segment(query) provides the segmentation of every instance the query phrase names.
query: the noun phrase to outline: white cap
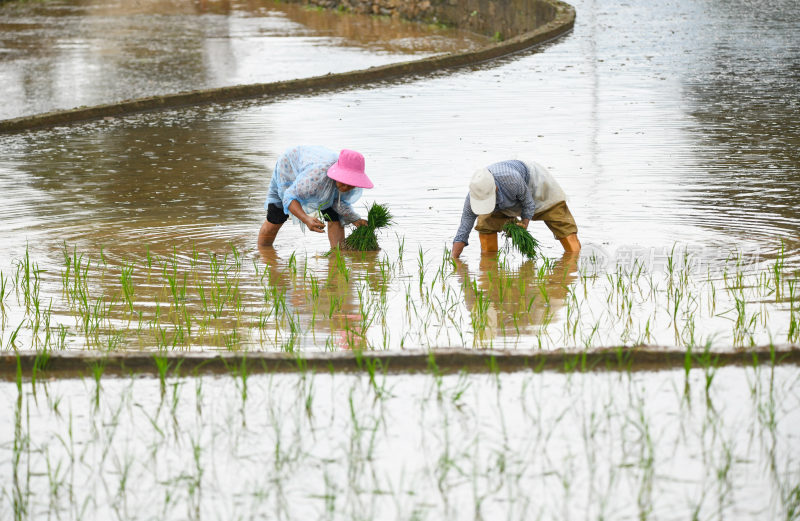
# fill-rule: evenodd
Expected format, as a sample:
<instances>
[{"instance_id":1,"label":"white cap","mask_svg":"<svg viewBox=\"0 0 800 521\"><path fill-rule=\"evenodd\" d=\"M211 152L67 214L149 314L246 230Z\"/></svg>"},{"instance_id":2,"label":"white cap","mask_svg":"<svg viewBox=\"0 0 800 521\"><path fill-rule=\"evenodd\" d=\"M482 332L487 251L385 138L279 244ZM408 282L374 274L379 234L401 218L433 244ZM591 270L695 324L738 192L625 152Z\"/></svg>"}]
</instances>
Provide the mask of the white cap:
<instances>
[{"instance_id":1,"label":"white cap","mask_svg":"<svg viewBox=\"0 0 800 521\"><path fill-rule=\"evenodd\" d=\"M474 173L470 182L469 188L471 209L475 214L480 215L492 213L495 207L496 201L496 187L493 175L487 168L481 168Z\"/></svg>"}]
</instances>

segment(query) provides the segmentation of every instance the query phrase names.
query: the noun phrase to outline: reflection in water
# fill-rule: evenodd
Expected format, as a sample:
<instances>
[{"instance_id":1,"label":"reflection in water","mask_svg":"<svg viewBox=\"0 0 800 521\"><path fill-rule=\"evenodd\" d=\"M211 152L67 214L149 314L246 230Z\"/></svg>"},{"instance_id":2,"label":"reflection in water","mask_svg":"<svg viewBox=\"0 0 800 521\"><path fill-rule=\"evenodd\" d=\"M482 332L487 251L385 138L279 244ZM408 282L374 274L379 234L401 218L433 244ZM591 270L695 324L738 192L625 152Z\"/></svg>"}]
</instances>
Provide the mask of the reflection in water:
<instances>
[{"instance_id":1,"label":"reflection in water","mask_svg":"<svg viewBox=\"0 0 800 521\"><path fill-rule=\"evenodd\" d=\"M514 268L506 258L487 255L481 255L477 277L470 276L467 264L462 261L456 260L456 269L471 316L476 341L486 344L499 337L521 337L527 341L534 335L538 345L522 345L518 347L543 347L542 335L547 335L547 328L568 301L569 288L576 279L579 255L575 253L565 253L559 260L538 263L528 259Z\"/></svg>"},{"instance_id":2,"label":"reflection in water","mask_svg":"<svg viewBox=\"0 0 800 521\"><path fill-rule=\"evenodd\" d=\"M704 14L713 20L716 35L713 41L696 49L692 67L681 74L691 115L700 125L693 133L704 145L699 156L707 175L698 179L699 183L687 190L687 203L702 208L709 227L722 232L737 227L742 233L771 234L785 241L790 250L800 249L800 237L797 233L800 201L800 41L796 36L798 4L793 0L779 0L753 10L752 2L741 0L719 2L714 0L705 3ZM780 245L775 239L763 247L774 254ZM706 39L706 34L692 34L692 38Z\"/></svg>"},{"instance_id":3,"label":"reflection in water","mask_svg":"<svg viewBox=\"0 0 800 521\"><path fill-rule=\"evenodd\" d=\"M158 129L118 126L87 135L61 136L55 133L48 140L24 138L20 150L29 160L17 164L16 172L3 179L9 185L5 195L14 201L5 206L3 220L5 232L37 242L39 236L52 241L52 225L57 222L61 230L55 248L65 241L83 251L103 243L112 259L137 254L146 243L157 251L175 248L188 252L193 246L204 252L224 245L237 233L237 223L259 220L253 209L261 206L271 170L267 165L273 161L256 143L270 136L268 130L258 136L247 136L220 130L217 122L208 122L206 126L188 128L178 123ZM240 224L242 235L248 225ZM9 254L21 255L20 250Z\"/></svg>"},{"instance_id":4,"label":"reflection in water","mask_svg":"<svg viewBox=\"0 0 800 521\"><path fill-rule=\"evenodd\" d=\"M336 43L361 47L380 54L395 53L407 54L456 52L477 48L488 43L488 38L472 32L455 29L447 29L431 25L400 20L385 16L369 16L344 13L339 11L310 9L297 4L281 5L281 10L287 18L308 29L308 34L312 34L316 37L327 37L334 38Z\"/></svg>"},{"instance_id":5,"label":"reflection in water","mask_svg":"<svg viewBox=\"0 0 800 521\"><path fill-rule=\"evenodd\" d=\"M620 6L577 0L578 22L574 34L544 49L455 74L307 97L144 114L122 119L0 137L0 245L0 269L7 280L27 250L42 270L42 308L53 298L53 310L69 328L68 346L85 342L75 333L78 314L62 301L63 242L92 258L104 285L91 298L120 296L120 271L125 262L136 260L133 277L145 327L156 306L149 283L163 308L170 290L167 279L147 282L144 250L166 258L176 253L179 274L194 284L187 306L205 316L195 282L209 286L208 251L223 257L235 247L242 257L244 320L237 348L278 349L292 335L287 316L281 316L277 340L261 342L255 323L273 309L272 298L266 303L254 233L263 220L263 198L277 154L296 142L343 143L368 155L376 186L370 195L397 214L398 245L387 246L373 263L346 256L350 279L336 280L337 265L321 255L328 247L326 238L304 237L298 227L288 226L278 238L275 280L286 280L291 251L330 295L318 303L317 326L298 335L300 348L334 349L331 331L345 331L343 345L355 345L365 336L371 348L474 346L472 297L440 257L452 241L452 216L459 215L470 171L507 157L539 156L571 196L569 205L580 225L586 253L597 255L598 277L575 281L563 304L557 287L546 289L556 310L542 335L546 315L523 316L491 280L526 278L528 268L480 268L477 248L464 257L474 271L469 276L498 315L492 345L532 347L541 339L548 347L648 343L687 345L711 339L719 346L783 339L797 340L786 331L797 331L800 257L798 201L797 106L800 94L791 63L782 77L781 60L795 61L798 52L793 30L800 14L783 0L773 3L774 15L750 17L741 4L637 1ZM284 287L303 322L310 323L312 283L307 275ZM676 251L688 251L696 261L677 296L671 272ZM1 332L3 346L26 315L10 311ZM568 335L575 303L570 291L578 293L583 331ZM531 313L544 313L537 283L524 289L526 300L536 294ZM153 347L154 339L144 334L129 346ZM202 262L192 271L192 248L202 253ZM557 255L548 240L542 240L545 256ZM184 346L227 345L220 339ZM636 278L616 271L623 261ZM785 259L774 256L784 239ZM730 283L754 276L753 284ZM259 274L254 274L250 260L258 260ZM327 324L334 301L333 325Z\"/></svg>"},{"instance_id":6,"label":"reflection in water","mask_svg":"<svg viewBox=\"0 0 800 521\"><path fill-rule=\"evenodd\" d=\"M682 254L671 257L668 272L659 277L639 264L604 268L588 257L577 271L578 256L567 254L556 262L544 258L515 267L506 259L483 258L476 273L470 273L465 262L454 263L446 249L435 259L420 250L415 259L404 258L402 242L397 252L313 255L295 252L280 255L272 248L263 249L258 257L246 256L231 243L227 250L145 250L116 258L104 249L93 255L62 245L60 262L40 262L27 254L14 262L10 276L0 272L0 344L7 349L189 350L200 349L288 351L354 349L415 349L433 347L553 348L674 343L679 346L705 346L707 341L726 347L745 347L782 337L794 343L800 339L800 297L798 281L777 265L767 270L745 273L739 259L733 257L716 279L697 272Z\"/></svg>"},{"instance_id":7,"label":"reflection in water","mask_svg":"<svg viewBox=\"0 0 800 521\"><path fill-rule=\"evenodd\" d=\"M35 384L0 381L0 418L5 419L0 454L4 466L0 489L4 519L251 519L279 519L284 521L421 519L452 521L471 519L654 519L795 520L800 409L795 365L630 372L513 372L487 378L486 374L389 374L374 381L362 373L288 373L213 375L160 378L38 379Z\"/></svg>"},{"instance_id":8,"label":"reflection in water","mask_svg":"<svg viewBox=\"0 0 800 521\"><path fill-rule=\"evenodd\" d=\"M287 318L288 325L278 322L263 325L273 328L276 334L280 331L290 331L289 339L283 346L283 350L294 350L308 335L314 343L324 340L326 350L353 349L365 349L369 347L367 336L372 313L365 309L370 299L364 292L370 290L369 286L361 287L359 278L363 276L369 281L377 258L376 252L346 256L337 250L332 250L330 254L317 259L323 264L323 270L310 269L307 258L299 262L294 252L285 260L274 247L259 247L261 261L265 264L268 275L267 283L276 299L284 308L280 313L275 313L275 318L282 316Z\"/></svg>"},{"instance_id":9,"label":"reflection in water","mask_svg":"<svg viewBox=\"0 0 800 521\"><path fill-rule=\"evenodd\" d=\"M1 119L87 105L96 105L125 99L240 84L269 82L357 69L408 59L411 54L422 56L476 47L487 39L465 31L444 30L396 20L308 9L296 4L285 4L269 0L204 0L200 2L141 0L134 2L114 2L110 0L71 0L63 2L0 2L0 79L4 101L0 108Z\"/></svg>"}]
</instances>

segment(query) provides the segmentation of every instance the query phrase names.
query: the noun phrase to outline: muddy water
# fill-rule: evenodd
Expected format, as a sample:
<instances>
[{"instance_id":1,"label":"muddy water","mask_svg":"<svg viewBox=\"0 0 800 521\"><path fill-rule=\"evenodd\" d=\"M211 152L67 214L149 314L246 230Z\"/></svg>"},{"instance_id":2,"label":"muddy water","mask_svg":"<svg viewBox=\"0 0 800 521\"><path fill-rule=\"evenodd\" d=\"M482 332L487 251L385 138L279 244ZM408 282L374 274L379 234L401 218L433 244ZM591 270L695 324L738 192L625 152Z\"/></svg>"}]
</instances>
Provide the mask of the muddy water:
<instances>
[{"instance_id":1,"label":"muddy water","mask_svg":"<svg viewBox=\"0 0 800 521\"><path fill-rule=\"evenodd\" d=\"M465 31L444 30L387 18L361 16L309 9L299 5L266 0L230 1L225 0L116 2L112 0L11 2L0 5L0 81L3 97L0 119L86 105L96 105L125 99L231 85L277 81L356 69L479 45L487 39Z\"/></svg>"},{"instance_id":2,"label":"muddy water","mask_svg":"<svg viewBox=\"0 0 800 521\"><path fill-rule=\"evenodd\" d=\"M2 138L0 152L5 275L28 248L44 272L43 295L53 298L57 321L75 327L74 309L61 298L62 244L92 257L100 279L91 297L119 295L120 264L135 261L136 303L146 324L171 291L167 275L153 281L146 268L148 251L160 255L156 270L186 274L194 310L202 299L197 281L211 280L211 252L231 260L240 253L245 328L228 323L208 335L190 339L184 346L329 349L359 345L394 349L425 346L545 347L653 343L682 346L710 342L720 346L791 340L792 320L797 320L797 271L800 266L800 195L798 41L794 35L799 15L792 1L777 1L755 10L749 2L633 2L615 7L579 0L575 33L538 51L452 74L318 96L173 111ZM388 203L398 218L378 257L345 258L345 272L327 252L327 239L288 225L281 231L274 251L258 252L254 243L271 168L282 150L299 142L362 150L376 187L363 200ZM540 222L531 226L552 263L528 265L512 254L509 263L480 259L475 235L460 264L445 273L442 255L456 231L469 175L479 166L510 157L533 158L548 167L565 188L584 243L583 271L573 259L561 257L560 248ZM126 330L112 345L155 347L153 337ZM771 272L782 247L785 253L779 284L758 278ZM676 294L675 259L687 259L690 268ZM24 315L16 310L6 322L3 345ZM280 318L271 307L276 288L284 293ZM81 332L66 337L70 348L86 345ZM516 297L496 280L518 281ZM109 321L131 323L118 308ZM172 311L171 327L185 327ZM323 280L316 304L313 284ZM235 323L240 317L232 310L224 316Z\"/></svg>"}]
</instances>

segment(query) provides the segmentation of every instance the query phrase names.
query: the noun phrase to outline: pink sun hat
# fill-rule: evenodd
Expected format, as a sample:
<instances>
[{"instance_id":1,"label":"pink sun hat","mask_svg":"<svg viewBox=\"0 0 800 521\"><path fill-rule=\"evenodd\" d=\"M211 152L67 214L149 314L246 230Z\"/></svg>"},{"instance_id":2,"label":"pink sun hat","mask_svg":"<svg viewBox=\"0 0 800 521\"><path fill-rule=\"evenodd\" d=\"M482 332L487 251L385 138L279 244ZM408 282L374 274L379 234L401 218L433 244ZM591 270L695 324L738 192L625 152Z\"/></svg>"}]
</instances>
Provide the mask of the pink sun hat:
<instances>
[{"instance_id":1,"label":"pink sun hat","mask_svg":"<svg viewBox=\"0 0 800 521\"><path fill-rule=\"evenodd\" d=\"M362 154L353 150L343 149L340 153L338 161L327 170L327 176L332 179L351 186L370 189L374 186L365 173L365 160Z\"/></svg>"}]
</instances>

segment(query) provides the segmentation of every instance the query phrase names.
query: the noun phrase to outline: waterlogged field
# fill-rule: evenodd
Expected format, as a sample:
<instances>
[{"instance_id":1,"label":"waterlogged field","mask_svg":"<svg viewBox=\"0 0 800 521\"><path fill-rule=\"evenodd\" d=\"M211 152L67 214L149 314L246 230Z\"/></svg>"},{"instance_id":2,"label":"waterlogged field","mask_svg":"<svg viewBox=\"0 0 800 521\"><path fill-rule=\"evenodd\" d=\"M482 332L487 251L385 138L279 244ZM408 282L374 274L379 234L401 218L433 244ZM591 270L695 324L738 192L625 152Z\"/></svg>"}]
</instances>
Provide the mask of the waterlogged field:
<instances>
[{"instance_id":1,"label":"waterlogged field","mask_svg":"<svg viewBox=\"0 0 800 521\"><path fill-rule=\"evenodd\" d=\"M45 2L7 1L0 3L0 83L4 86L0 120L39 113L116 102L127 99L233 85L269 82L340 72L477 47L489 39L463 30L441 28L382 17L362 16L272 0L202 0L196 3L179 0L138 0L134 2L57 0Z\"/></svg>"},{"instance_id":2,"label":"waterlogged field","mask_svg":"<svg viewBox=\"0 0 800 521\"><path fill-rule=\"evenodd\" d=\"M313 373L205 376L158 379L136 378L98 378L0 382L0 416L9 422L0 432L0 519L328 519L332 520L597 519L657 519L794 520L800 513L800 394L796 367L770 365L718 368L708 365L687 371L563 373L368 375Z\"/></svg>"},{"instance_id":3,"label":"waterlogged field","mask_svg":"<svg viewBox=\"0 0 800 521\"><path fill-rule=\"evenodd\" d=\"M156 252L144 246L139 254L121 257L113 251L83 252L64 244L59 259L45 259L46 270L27 252L0 273L0 328L3 350L59 351L72 349L173 351L177 350L284 351L359 349L386 350L457 347L542 349L650 345L696 348L733 349L758 345L796 343L800 337L800 271L786 265L780 252L775 260L758 262L735 251L712 267L676 245L658 263L639 255L610 264L587 248L583 254L528 260L508 249L495 256L482 256L477 267L450 258L448 249L405 251L405 238L387 236L381 252L280 252L269 247L252 256L243 254L231 243L227 250L202 252L191 246Z\"/></svg>"},{"instance_id":4,"label":"waterlogged field","mask_svg":"<svg viewBox=\"0 0 800 521\"><path fill-rule=\"evenodd\" d=\"M719 367L714 352L799 342L798 85L786 68L798 55L796 2L687 2L631 1L614 5L578 0L575 31L539 50L457 72L317 95L165 111L0 138L0 355L9 362L0 377L0 519L493 519L652 519L797 520L800 516L800 403L797 367L777 358L767 365ZM44 67L8 107L64 107L189 88L294 77L401 59L382 36L419 52L415 42L439 42L438 35L388 32L382 20L349 26L356 18L330 14L341 22L330 28L302 8L273 27L289 35L273 38L261 2L233 3L232 12L250 15L127 16L64 17L54 22L66 39L42 52L8 55L19 64L33 56ZM644 344L685 349L685 370L439 374L434 364L419 373L313 373L246 374L246 363L223 375L195 375L164 355L185 352L310 352L450 348L527 350L584 349ZM376 186L360 204L386 203L399 220L380 240L378 254L325 254L326 239L286 225L269 251L254 248L271 170L282 151L300 143L361 150ZM456 263L448 255L472 171L506 158L536 159L547 167L567 191L585 251L564 257L541 222L530 227L544 254L531 262L512 252L480 257L476 240ZM15 354L28 352L40 362L74 351L95 354L82 379L24 368ZM141 350L157 364L159 377L114 376L105 355ZM188 68L170 51L143 61L137 46L165 45L163 28L177 23L178 34L199 36L177 41ZM93 34L117 34L121 55L100 41L86 47L72 22ZM295 49L291 55L268 53L259 52L281 42ZM292 19L328 36L313 39ZM136 71L112 56L136 56ZM151 73L165 56L170 74ZM109 23L137 31L96 31ZM216 30L196 34L195 21ZM81 65L49 70L48 62Z\"/></svg>"}]
</instances>

